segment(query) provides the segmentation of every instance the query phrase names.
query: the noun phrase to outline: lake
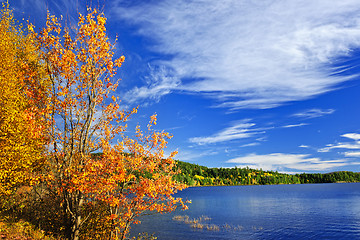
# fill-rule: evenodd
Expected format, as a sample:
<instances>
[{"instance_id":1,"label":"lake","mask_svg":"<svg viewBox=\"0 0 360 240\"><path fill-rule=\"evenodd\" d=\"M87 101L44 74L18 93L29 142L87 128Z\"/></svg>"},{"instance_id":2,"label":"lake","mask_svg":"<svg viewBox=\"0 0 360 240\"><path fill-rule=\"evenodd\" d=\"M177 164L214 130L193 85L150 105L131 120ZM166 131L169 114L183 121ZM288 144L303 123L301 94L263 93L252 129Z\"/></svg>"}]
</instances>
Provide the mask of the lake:
<instances>
[{"instance_id":1,"label":"lake","mask_svg":"<svg viewBox=\"0 0 360 240\"><path fill-rule=\"evenodd\" d=\"M159 214L142 217L142 224L133 226L131 233L146 232L155 234L159 240L206 239L290 239L360 239L360 183L339 183L333 184L271 185L201 187L191 187L175 195L193 201L189 206L189 210L183 211L178 210L169 214Z\"/></svg>"}]
</instances>

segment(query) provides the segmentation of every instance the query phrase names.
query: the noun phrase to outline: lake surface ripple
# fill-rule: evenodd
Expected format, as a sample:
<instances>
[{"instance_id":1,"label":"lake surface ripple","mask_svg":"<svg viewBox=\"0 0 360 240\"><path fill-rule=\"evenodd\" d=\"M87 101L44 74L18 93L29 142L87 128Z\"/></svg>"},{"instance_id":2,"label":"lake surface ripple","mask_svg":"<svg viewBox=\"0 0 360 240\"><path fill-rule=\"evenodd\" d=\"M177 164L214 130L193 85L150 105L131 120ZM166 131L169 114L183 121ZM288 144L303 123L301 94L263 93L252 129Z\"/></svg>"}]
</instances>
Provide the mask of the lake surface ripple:
<instances>
[{"instance_id":1,"label":"lake surface ripple","mask_svg":"<svg viewBox=\"0 0 360 240\"><path fill-rule=\"evenodd\" d=\"M204 239L208 240L215 239L325 239L360 239L360 183L340 183L336 184L313 184L289 185L241 186L197 187L189 188L175 195L192 201L187 211L178 211L168 214L146 216L142 217L142 224L133 226L131 233L146 232L153 233L161 240ZM195 219L199 221L198 226L190 221Z\"/></svg>"}]
</instances>

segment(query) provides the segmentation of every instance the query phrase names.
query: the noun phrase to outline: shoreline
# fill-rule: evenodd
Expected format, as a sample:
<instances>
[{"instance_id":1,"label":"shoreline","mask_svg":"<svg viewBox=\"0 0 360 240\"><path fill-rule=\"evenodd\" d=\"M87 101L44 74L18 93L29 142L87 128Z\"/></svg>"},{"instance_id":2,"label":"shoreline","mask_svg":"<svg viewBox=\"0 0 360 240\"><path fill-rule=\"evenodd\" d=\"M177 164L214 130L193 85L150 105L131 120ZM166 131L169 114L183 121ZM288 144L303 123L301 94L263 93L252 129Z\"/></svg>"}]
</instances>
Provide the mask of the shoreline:
<instances>
[{"instance_id":1,"label":"shoreline","mask_svg":"<svg viewBox=\"0 0 360 240\"><path fill-rule=\"evenodd\" d=\"M292 183L284 184L286 183L272 184L248 184L230 185L207 185L191 186L187 186L187 188L208 187L218 187L241 186L266 186L283 185L302 185L319 184L336 184L353 183L360 183L360 181L355 182L345 181L338 181L334 182L328 182L310 183Z\"/></svg>"}]
</instances>

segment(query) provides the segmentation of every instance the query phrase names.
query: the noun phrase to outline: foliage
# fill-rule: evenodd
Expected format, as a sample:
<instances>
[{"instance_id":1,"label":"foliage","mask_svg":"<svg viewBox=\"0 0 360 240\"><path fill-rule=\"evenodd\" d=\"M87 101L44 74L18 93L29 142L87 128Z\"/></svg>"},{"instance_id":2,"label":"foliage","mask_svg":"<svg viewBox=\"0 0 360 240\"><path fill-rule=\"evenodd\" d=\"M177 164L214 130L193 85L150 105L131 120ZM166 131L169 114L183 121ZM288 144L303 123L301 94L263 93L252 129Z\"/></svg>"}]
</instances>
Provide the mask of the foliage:
<instances>
[{"instance_id":1,"label":"foliage","mask_svg":"<svg viewBox=\"0 0 360 240\"><path fill-rule=\"evenodd\" d=\"M119 81L114 79L117 69L124 61L124 55L113 61L115 45L110 42L106 34L106 19L104 14L89 8L86 15L79 14L78 25L70 28L62 27L61 21L48 13L45 27L40 33L34 32L34 25L28 24L28 34L24 33L14 20L8 4L4 4L1 14L0 23L0 50L3 56L0 60L0 148L0 214L30 221L48 234L69 239L125 239L131 224L139 223L137 218L143 214L170 212L178 206L186 208L183 201L172 196L178 190L182 190L186 186L177 182L174 177L177 173L174 158L176 151L164 158L164 150L171 135L151 129L157 122L156 115L151 116L146 132L137 126L133 135L129 137L126 123L132 114L137 113L137 108L127 111L120 109L119 98L114 96ZM155 237L144 234L137 239L155 239Z\"/></svg>"},{"instance_id":2,"label":"foliage","mask_svg":"<svg viewBox=\"0 0 360 240\"><path fill-rule=\"evenodd\" d=\"M35 240L39 239L48 240L52 240L57 239L46 235L45 235L44 231L40 230L37 229L28 222L21 221L17 222L9 222L11 223L0 221L0 235L1 239L8 239L29 240Z\"/></svg>"},{"instance_id":3,"label":"foliage","mask_svg":"<svg viewBox=\"0 0 360 240\"><path fill-rule=\"evenodd\" d=\"M47 93L48 82L44 74L44 68L40 60L32 35L25 34L20 26L16 26L12 12L9 8L8 4L3 4L0 20L0 90L0 197L14 193L18 187L24 184L29 184L33 174L40 170L44 160L43 153L45 140L44 129L45 125L41 117Z\"/></svg>"},{"instance_id":4,"label":"foliage","mask_svg":"<svg viewBox=\"0 0 360 240\"><path fill-rule=\"evenodd\" d=\"M191 186L208 186L231 185L255 185L278 184L289 184L312 183L325 183L348 182L360 182L360 173L348 172L349 171L336 172L324 174L316 173L309 173L295 174L295 175L276 172L272 171L268 171L246 168L210 168L179 161L177 165L181 173L175 176L177 181L183 182Z\"/></svg>"},{"instance_id":5,"label":"foliage","mask_svg":"<svg viewBox=\"0 0 360 240\"><path fill-rule=\"evenodd\" d=\"M58 239L52 236L46 235L44 231L37 228L31 223L20 219L14 218L13 214L11 215L7 215L1 214L0 217L1 217L0 224L0 238L2 239L35 240L53 240Z\"/></svg>"},{"instance_id":6,"label":"foliage","mask_svg":"<svg viewBox=\"0 0 360 240\"><path fill-rule=\"evenodd\" d=\"M44 173L38 179L38 184L46 190L40 195L42 201L51 201L59 204L54 210L62 221L58 230L68 239L78 239L82 236L90 237L89 232L95 231L92 236L108 236L112 239L125 238L132 223L137 223L136 218L146 212L166 212L174 210L179 203L184 208L186 207L181 199L175 199L172 194L186 186L175 181L173 177L176 173L173 157L177 152L171 153L169 157L164 158L164 148L171 137L168 133L151 130L156 123L156 115L152 115L146 133L137 125L134 136L126 136L128 117L137 112L136 108L129 111L122 110L114 93L118 85L118 80L114 80L117 68L121 66L124 60L124 55L113 61L115 46L110 43L106 33L104 14L89 8L86 16L79 14L78 27L63 28L59 19L48 14L45 28L39 33L35 33L31 24L32 36L37 39L42 53L41 57L46 66L48 78L52 81L45 115L48 127L49 144ZM103 153L94 157L93 153L98 151Z\"/></svg>"}]
</instances>

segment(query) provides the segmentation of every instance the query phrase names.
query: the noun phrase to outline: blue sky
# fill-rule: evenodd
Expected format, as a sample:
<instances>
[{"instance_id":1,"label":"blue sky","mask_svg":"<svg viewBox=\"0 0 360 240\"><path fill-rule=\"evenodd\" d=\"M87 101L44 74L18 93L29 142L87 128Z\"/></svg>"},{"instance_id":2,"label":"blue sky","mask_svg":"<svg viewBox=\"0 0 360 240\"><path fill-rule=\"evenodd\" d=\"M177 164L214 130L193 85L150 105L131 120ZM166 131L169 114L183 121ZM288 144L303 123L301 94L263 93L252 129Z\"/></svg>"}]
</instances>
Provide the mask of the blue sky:
<instances>
[{"instance_id":1,"label":"blue sky","mask_svg":"<svg viewBox=\"0 0 360 240\"><path fill-rule=\"evenodd\" d=\"M292 173L303 172L328 172L344 170L360 171L360 24L360 0L270 0L261 1L239 0L206 1L202 0L151 0L145 1L101 0L92 2L92 6L100 6L108 19L107 26L109 37L114 40L118 36L117 55L125 54L126 60L118 75L122 80L117 93L126 108L140 105L139 113L131 119L131 126L139 123L144 124L150 115L156 112L158 116L157 129L163 129L175 135L168 145L167 152L178 150L177 159L210 167L248 167ZM57 1L35 0L9 0L17 20L28 19L38 28L43 27L47 8L53 14L65 16L73 25L77 18L77 11L84 13L86 8L85 1L61 0Z\"/></svg>"}]
</instances>

